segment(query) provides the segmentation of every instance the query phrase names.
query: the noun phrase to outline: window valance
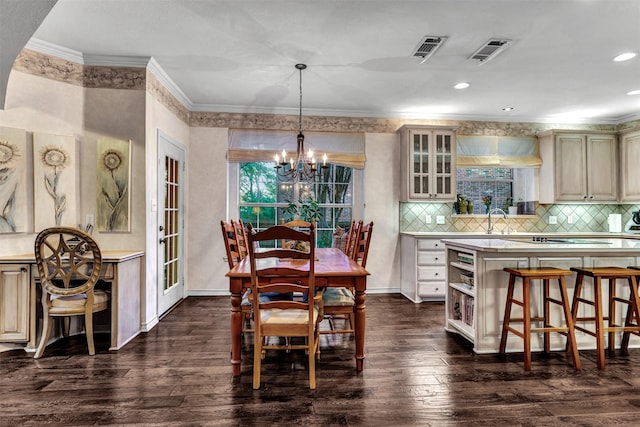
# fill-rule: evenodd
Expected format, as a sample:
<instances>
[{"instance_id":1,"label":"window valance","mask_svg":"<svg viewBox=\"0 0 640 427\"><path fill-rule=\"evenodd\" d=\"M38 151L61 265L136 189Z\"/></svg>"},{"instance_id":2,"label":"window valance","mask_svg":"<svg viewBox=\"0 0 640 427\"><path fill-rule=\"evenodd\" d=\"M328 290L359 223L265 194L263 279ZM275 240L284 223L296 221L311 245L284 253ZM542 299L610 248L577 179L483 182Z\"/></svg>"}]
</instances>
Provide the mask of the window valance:
<instances>
[{"instance_id":1,"label":"window valance","mask_svg":"<svg viewBox=\"0 0 640 427\"><path fill-rule=\"evenodd\" d=\"M537 138L532 137L475 136L456 136L457 150L456 166L461 167L540 167L542 163L539 153L538 142Z\"/></svg>"},{"instance_id":2,"label":"window valance","mask_svg":"<svg viewBox=\"0 0 640 427\"><path fill-rule=\"evenodd\" d=\"M284 148L290 155L296 152L296 131L242 130L230 129L229 134L229 146L227 156L228 162L274 161L275 154L280 154ZM321 159L323 154L327 154L330 163L359 169L363 169L365 164L364 137L362 133L305 132L304 132L305 138L305 150L313 149L317 159Z\"/></svg>"}]
</instances>

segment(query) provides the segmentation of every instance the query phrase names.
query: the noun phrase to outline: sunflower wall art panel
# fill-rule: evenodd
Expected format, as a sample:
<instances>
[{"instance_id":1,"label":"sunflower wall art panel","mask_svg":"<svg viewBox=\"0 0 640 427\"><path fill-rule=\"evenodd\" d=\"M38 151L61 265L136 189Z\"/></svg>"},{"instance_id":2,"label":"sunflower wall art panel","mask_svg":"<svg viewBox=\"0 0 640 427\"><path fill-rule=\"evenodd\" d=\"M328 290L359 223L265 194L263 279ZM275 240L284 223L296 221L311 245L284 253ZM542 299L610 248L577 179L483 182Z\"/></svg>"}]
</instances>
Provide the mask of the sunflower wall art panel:
<instances>
[{"instance_id":1,"label":"sunflower wall art panel","mask_svg":"<svg viewBox=\"0 0 640 427\"><path fill-rule=\"evenodd\" d=\"M27 181L28 173L27 134L26 130L4 127L0 127L0 233L10 233L27 232L32 224L31 217L28 213L28 198L31 193L27 191L28 185Z\"/></svg>"},{"instance_id":2,"label":"sunflower wall art panel","mask_svg":"<svg viewBox=\"0 0 640 427\"><path fill-rule=\"evenodd\" d=\"M33 133L34 181L34 224L36 232L52 226L77 226L77 176L78 166L77 147L75 137L40 133Z\"/></svg>"},{"instance_id":3,"label":"sunflower wall art panel","mask_svg":"<svg viewBox=\"0 0 640 427\"><path fill-rule=\"evenodd\" d=\"M130 173L131 141L103 138L98 140L97 147L97 193L96 229L101 232L130 232Z\"/></svg>"}]
</instances>

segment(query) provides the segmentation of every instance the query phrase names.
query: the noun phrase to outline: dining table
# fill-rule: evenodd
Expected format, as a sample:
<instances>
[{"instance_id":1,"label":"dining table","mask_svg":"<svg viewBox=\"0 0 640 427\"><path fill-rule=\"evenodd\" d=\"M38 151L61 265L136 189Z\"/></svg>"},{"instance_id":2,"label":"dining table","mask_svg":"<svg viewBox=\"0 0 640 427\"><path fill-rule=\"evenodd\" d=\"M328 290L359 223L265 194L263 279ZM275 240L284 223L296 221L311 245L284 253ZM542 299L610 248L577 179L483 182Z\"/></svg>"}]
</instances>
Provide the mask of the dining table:
<instances>
[{"instance_id":1,"label":"dining table","mask_svg":"<svg viewBox=\"0 0 640 427\"><path fill-rule=\"evenodd\" d=\"M357 371L362 371L365 357L364 348L366 318L365 311L366 287L368 271L337 248L316 248L314 265L315 287L347 287L355 290L355 301L354 305L355 319L355 358ZM241 343L243 315L241 306L243 293L251 287L251 270L249 258L245 257L236 264L226 275L229 279L229 288L231 295L231 363L233 371L233 376L239 376L241 371ZM283 259L279 261L284 267L289 260Z\"/></svg>"}]
</instances>

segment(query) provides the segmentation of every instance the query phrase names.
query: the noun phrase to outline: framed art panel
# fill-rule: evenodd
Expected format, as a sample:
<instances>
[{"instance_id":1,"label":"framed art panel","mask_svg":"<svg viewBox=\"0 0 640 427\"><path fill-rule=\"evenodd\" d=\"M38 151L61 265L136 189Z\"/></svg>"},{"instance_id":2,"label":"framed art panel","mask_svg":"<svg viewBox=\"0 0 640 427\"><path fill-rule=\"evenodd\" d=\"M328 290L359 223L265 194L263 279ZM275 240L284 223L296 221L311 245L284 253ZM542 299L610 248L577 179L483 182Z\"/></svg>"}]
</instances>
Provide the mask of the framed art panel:
<instances>
[{"instance_id":1,"label":"framed art panel","mask_svg":"<svg viewBox=\"0 0 640 427\"><path fill-rule=\"evenodd\" d=\"M20 129L0 127L0 233L16 233L29 231L31 221L27 211L28 196L27 171L28 166L27 151L27 131Z\"/></svg>"},{"instance_id":2,"label":"framed art panel","mask_svg":"<svg viewBox=\"0 0 640 427\"><path fill-rule=\"evenodd\" d=\"M97 151L97 193L96 230L103 232L130 232L130 211L131 141L103 138L98 140Z\"/></svg>"},{"instance_id":3,"label":"framed art panel","mask_svg":"<svg viewBox=\"0 0 640 427\"><path fill-rule=\"evenodd\" d=\"M50 226L77 226L77 173L78 169L76 147L76 141L74 137L41 133L33 133L34 151L34 210L35 230L39 231Z\"/></svg>"}]
</instances>

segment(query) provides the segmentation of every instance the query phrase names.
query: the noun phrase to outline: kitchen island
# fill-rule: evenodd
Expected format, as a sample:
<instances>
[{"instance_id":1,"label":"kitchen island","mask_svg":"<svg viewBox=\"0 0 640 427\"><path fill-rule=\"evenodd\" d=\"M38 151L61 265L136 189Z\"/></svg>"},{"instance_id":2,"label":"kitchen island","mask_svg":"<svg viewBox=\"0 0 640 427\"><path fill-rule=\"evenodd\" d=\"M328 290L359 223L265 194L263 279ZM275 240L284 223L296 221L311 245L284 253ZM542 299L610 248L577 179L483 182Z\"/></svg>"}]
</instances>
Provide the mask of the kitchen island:
<instances>
[{"instance_id":1,"label":"kitchen island","mask_svg":"<svg viewBox=\"0 0 640 427\"><path fill-rule=\"evenodd\" d=\"M640 266L640 240L617 238L583 238L543 239L515 236L511 238L493 239L444 239L446 271L446 330L461 335L473 343L475 353L495 353L499 351L500 337L505 307L509 274L503 271L505 267L516 268L553 267L567 269L573 267ZM594 349L596 345L593 337L577 331L576 338L579 349ZM532 314L542 313L542 296L540 288L534 289L531 295ZM507 351L522 352L522 342L518 339L509 339L507 343ZM565 345L563 337L553 334L551 343L554 350L563 350ZM542 350L542 334L532 335L531 347L533 351ZM572 298L576 273L567 277L568 298ZM640 338L632 336L629 347L640 347ZM583 292L586 297L591 298L592 287L586 286ZM553 312L553 319L560 319L561 314L559 308ZM584 316L585 310L582 306L578 316Z\"/></svg>"}]
</instances>

